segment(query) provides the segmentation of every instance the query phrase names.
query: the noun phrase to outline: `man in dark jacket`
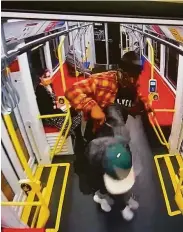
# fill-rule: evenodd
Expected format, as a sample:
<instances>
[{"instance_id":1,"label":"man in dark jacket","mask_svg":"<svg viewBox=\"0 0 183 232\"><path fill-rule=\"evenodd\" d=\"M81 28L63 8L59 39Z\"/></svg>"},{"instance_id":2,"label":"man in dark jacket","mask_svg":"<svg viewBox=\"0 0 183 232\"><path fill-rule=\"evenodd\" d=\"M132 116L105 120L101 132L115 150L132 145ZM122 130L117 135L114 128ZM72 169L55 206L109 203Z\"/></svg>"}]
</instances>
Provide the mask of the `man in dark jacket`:
<instances>
[{"instance_id":1,"label":"man in dark jacket","mask_svg":"<svg viewBox=\"0 0 183 232\"><path fill-rule=\"evenodd\" d=\"M65 96L69 101L72 107L79 111L83 112L84 116L87 121L91 119L94 129L94 131L104 123L105 119L105 115L104 111L106 107L115 102L120 105L123 110L123 116L126 122L128 114L134 116L141 114L145 110L149 110L150 106L149 105L139 92L138 79L140 74L142 70L142 66L140 58L135 52L131 51L126 53L118 64L119 68L118 70L109 71L91 75L89 78L73 84L71 88L67 89ZM91 129L89 133L92 133Z\"/></svg>"},{"instance_id":2,"label":"man in dark jacket","mask_svg":"<svg viewBox=\"0 0 183 232\"><path fill-rule=\"evenodd\" d=\"M102 127L96 138L89 143L85 152L89 165L88 179L93 188L99 191L96 191L93 198L95 202L101 205L101 209L108 213L111 209L111 206L115 203L121 212L122 215L125 220L131 220L133 217L133 210L137 209L139 205L137 201L133 198L129 196L129 191L133 186L135 182L135 177L139 172L139 166L140 160L134 152L132 155L130 150L129 145L130 140L128 132L125 127L124 121L118 104L114 104L109 106L105 113L106 113L106 123Z\"/></svg>"},{"instance_id":3,"label":"man in dark jacket","mask_svg":"<svg viewBox=\"0 0 183 232\"><path fill-rule=\"evenodd\" d=\"M103 125L106 119L106 115L105 111L109 105L114 103L118 104L121 109L124 121L125 123L129 114L135 117L139 115L145 111L149 111L150 107L148 103L141 95L139 92L138 79L140 75L142 70L142 66L140 58L133 50L124 54L118 65L120 69L106 72L99 73L91 75L90 77L82 81L75 83L66 91L65 96L69 101L72 107L78 111L82 111L85 119L87 122L84 136L86 143L89 143L92 139L96 138L96 134L99 132L99 128ZM88 169L86 163L86 161L81 152L79 152L76 159L77 166L81 173Z\"/></svg>"},{"instance_id":4,"label":"man in dark jacket","mask_svg":"<svg viewBox=\"0 0 183 232\"><path fill-rule=\"evenodd\" d=\"M83 111L85 118L93 117L93 112L96 111L100 114L97 119L102 119L99 121L104 121L103 109L112 103L116 102L122 105L128 109L129 114L139 114L140 110L137 106L141 99L146 103L144 97L143 99L138 90L138 86L137 82L142 70L142 66L140 58L135 52L131 51L126 53L120 61L118 65L120 69L106 72L99 73L91 75L90 78L81 81L73 84L73 86L66 91L65 95L70 102L73 107L78 110Z\"/></svg>"}]
</instances>

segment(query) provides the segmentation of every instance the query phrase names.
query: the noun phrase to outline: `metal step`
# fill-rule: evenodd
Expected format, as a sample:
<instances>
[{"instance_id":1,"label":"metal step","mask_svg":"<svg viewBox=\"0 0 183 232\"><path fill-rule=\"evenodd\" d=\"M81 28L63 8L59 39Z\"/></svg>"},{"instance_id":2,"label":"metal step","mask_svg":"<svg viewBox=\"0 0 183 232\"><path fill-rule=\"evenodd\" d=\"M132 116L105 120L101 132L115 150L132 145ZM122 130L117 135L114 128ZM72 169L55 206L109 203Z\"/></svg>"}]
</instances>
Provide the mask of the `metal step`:
<instances>
[{"instance_id":1,"label":"metal step","mask_svg":"<svg viewBox=\"0 0 183 232\"><path fill-rule=\"evenodd\" d=\"M72 142L71 136L68 136L68 137L63 145L62 149L59 153L55 152L58 153L55 155L72 155L74 154ZM60 132L57 132L53 133L46 133L46 137L49 145L51 150L52 149L53 149L58 137L59 133ZM63 140L63 138L62 136L59 142L57 150L59 150L61 144Z\"/></svg>"}]
</instances>

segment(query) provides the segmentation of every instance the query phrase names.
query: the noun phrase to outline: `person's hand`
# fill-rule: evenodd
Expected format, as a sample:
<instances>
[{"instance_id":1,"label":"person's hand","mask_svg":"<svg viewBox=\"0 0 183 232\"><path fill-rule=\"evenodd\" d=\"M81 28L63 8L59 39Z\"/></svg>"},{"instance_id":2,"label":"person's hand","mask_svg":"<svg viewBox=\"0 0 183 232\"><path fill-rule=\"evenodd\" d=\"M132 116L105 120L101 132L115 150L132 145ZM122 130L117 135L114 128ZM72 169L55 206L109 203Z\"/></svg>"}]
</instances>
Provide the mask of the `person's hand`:
<instances>
[{"instance_id":1,"label":"person's hand","mask_svg":"<svg viewBox=\"0 0 183 232\"><path fill-rule=\"evenodd\" d=\"M96 105L92 108L91 113L91 118L95 121L97 121L101 126L105 121L105 115L101 108L97 105Z\"/></svg>"},{"instance_id":2,"label":"person's hand","mask_svg":"<svg viewBox=\"0 0 183 232\"><path fill-rule=\"evenodd\" d=\"M93 125L94 125L93 128L93 133L95 133L98 128L105 122L105 115L101 108L97 105L93 107L91 111L91 118L92 118L94 122Z\"/></svg>"},{"instance_id":3,"label":"person's hand","mask_svg":"<svg viewBox=\"0 0 183 232\"><path fill-rule=\"evenodd\" d=\"M152 107L149 103L145 103L145 108L148 113L150 113L155 114L155 113Z\"/></svg>"}]
</instances>

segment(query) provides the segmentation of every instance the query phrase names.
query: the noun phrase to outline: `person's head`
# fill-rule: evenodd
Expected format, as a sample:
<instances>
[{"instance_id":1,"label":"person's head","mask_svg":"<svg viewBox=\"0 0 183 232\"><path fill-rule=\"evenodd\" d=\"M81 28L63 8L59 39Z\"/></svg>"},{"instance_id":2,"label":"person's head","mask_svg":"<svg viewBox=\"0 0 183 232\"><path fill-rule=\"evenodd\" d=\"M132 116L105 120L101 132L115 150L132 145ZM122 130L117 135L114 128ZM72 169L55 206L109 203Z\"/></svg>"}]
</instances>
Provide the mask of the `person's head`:
<instances>
[{"instance_id":1,"label":"person's head","mask_svg":"<svg viewBox=\"0 0 183 232\"><path fill-rule=\"evenodd\" d=\"M118 65L119 69L118 68L117 75L119 84L123 87L127 87L129 85L134 84L138 81L138 77L139 77L142 71L142 63L140 58L138 54L133 51L128 51L130 52L125 53L120 61Z\"/></svg>"},{"instance_id":2,"label":"person's head","mask_svg":"<svg viewBox=\"0 0 183 232\"><path fill-rule=\"evenodd\" d=\"M118 142L118 143L108 146L106 150L103 162L103 166L105 174L103 175L105 185L108 192L115 195L122 194L123 194L129 191L133 186L135 182L135 177L134 170L132 164L132 156L129 148L128 145L123 144Z\"/></svg>"},{"instance_id":3,"label":"person's head","mask_svg":"<svg viewBox=\"0 0 183 232\"><path fill-rule=\"evenodd\" d=\"M52 78L50 74L49 70L45 70L41 72L40 75L40 80L42 84L42 85L46 86L51 84L52 80Z\"/></svg>"}]
</instances>

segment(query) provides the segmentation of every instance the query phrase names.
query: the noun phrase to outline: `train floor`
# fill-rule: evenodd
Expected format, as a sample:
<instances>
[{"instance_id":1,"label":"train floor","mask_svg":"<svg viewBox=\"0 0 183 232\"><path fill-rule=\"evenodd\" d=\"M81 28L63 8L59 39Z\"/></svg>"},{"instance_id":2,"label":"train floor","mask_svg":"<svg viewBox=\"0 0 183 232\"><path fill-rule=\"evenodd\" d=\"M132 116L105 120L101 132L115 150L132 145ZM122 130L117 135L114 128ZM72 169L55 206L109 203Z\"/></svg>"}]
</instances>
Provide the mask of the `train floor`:
<instances>
[{"instance_id":1,"label":"train floor","mask_svg":"<svg viewBox=\"0 0 183 232\"><path fill-rule=\"evenodd\" d=\"M183 225L183 217L180 215L170 217L167 212L163 195L153 157L154 153L150 147L143 129L142 123L140 118L134 119L129 116L127 123L131 137L131 150L138 148L143 160L143 168L138 178L134 187L133 192L137 197L140 204L139 208L136 212L133 221L127 222L122 219L120 212L113 210L109 213L103 213L93 200L91 195L85 195L80 192L78 176L74 172L72 163L71 165L70 174L65 197L59 231L70 232L140 232L160 232L167 231L165 232L182 231Z\"/></svg>"}]
</instances>

